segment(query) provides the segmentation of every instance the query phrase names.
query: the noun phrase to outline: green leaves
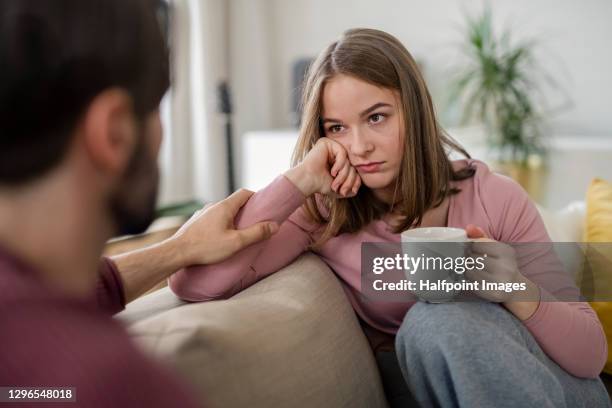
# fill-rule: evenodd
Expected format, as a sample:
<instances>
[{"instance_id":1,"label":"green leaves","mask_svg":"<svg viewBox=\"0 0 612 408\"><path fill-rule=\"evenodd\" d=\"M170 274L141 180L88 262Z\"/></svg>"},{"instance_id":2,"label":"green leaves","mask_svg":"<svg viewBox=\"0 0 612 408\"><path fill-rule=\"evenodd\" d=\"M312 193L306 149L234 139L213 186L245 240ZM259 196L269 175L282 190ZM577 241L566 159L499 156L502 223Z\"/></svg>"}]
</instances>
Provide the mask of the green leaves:
<instances>
[{"instance_id":1,"label":"green leaves","mask_svg":"<svg viewBox=\"0 0 612 408\"><path fill-rule=\"evenodd\" d=\"M540 134L538 123L539 116L533 103L531 93L534 88L533 78L537 69L532 55L535 43L531 41L513 44L511 33L507 30L496 37L493 26L491 9L487 7L481 16L475 18L467 16L464 37L464 52L468 61L460 70L452 84L451 91L451 101L463 103L462 123L476 119L487 126L489 133L489 143L497 148L501 158L526 163L529 154L541 151Z\"/></svg>"}]
</instances>

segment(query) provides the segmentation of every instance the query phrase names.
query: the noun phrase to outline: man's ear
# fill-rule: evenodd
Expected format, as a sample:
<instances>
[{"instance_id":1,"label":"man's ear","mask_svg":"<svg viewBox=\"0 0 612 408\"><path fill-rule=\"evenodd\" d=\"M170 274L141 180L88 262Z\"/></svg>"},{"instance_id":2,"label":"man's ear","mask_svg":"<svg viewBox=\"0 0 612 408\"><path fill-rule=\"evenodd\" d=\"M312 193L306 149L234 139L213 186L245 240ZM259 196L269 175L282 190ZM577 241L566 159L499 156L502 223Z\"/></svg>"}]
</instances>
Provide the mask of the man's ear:
<instances>
[{"instance_id":1,"label":"man's ear","mask_svg":"<svg viewBox=\"0 0 612 408\"><path fill-rule=\"evenodd\" d=\"M122 174L130 159L136 144L137 132L132 100L131 96L124 90L117 88L111 88L97 95L90 104L85 114L82 127L85 146L94 166L104 172L109 172L115 175Z\"/></svg>"}]
</instances>

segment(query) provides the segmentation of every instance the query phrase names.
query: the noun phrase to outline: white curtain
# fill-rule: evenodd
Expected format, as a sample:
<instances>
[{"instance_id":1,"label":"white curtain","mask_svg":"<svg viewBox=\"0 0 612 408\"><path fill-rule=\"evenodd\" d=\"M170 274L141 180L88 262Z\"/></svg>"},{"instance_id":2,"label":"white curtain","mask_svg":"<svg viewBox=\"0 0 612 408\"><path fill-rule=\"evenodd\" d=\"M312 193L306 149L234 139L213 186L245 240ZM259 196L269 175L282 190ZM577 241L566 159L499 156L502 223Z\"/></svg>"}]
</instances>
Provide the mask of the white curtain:
<instances>
[{"instance_id":1,"label":"white curtain","mask_svg":"<svg viewBox=\"0 0 612 408\"><path fill-rule=\"evenodd\" d=\"M278 128L282 121L273 109L281 99L282 77L278 74L284 65L278 64L274 50L279 40L274 34L274 2L270 0L228 0L231 25L230 46L230 73L234 110L233 115L237 184L241 187L252 187L245 183L252 176L246 173L249 169L244 165L250 158L257 159L252 151L248 150L243 138L248 131ZM266 163L258 160L262 167L266 167ZM273 180L261 180L264 185Z\"/></svg>"},{"instance_id":2,"label":"white curtain","mask_svg":"<svg viewBox=\"0 0 612 408\"><path fill-rule=\"evenodd\" d=\"M159 205L170 204L192 199L215 201L227 196L227 165L223 115L218 112L217 85L228 77L228 6L226 0L172 0L171 5L171 49L173 69L172 87L162 104L162 116L165 137L160 155L161 185Z\"/></svg>"}]
</instances>

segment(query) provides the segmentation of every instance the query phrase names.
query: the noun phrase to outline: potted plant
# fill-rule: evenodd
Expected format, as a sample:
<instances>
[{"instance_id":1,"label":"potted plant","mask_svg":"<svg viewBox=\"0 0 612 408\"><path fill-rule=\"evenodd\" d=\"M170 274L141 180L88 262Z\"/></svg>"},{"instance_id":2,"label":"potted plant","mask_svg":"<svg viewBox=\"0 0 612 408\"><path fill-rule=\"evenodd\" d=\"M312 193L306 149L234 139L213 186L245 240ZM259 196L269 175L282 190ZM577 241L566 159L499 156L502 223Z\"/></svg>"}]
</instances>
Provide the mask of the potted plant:
<instances>
[{"instance_id":1,"label":"potted plant","mask_svg":"<svg viewBox=\"0 0 612 408\"><path fill-rule=\"evenodd\" d=\"M535 77L538 70L533 57L534 41L518 43L513 42L509 31L505 31L497 37L493 29L491 11L487 8L478 18L468 17L465 32L464 52L467 57L467 64L460 68L453 82L451 97L452 102L460 102L463 107L462 123L475 119L484 124L487 135L487 142L499 163L509 163L523 167L533 166L545 154L540 127L541 116L534 104Z\"/></svg>"}]
</instances>

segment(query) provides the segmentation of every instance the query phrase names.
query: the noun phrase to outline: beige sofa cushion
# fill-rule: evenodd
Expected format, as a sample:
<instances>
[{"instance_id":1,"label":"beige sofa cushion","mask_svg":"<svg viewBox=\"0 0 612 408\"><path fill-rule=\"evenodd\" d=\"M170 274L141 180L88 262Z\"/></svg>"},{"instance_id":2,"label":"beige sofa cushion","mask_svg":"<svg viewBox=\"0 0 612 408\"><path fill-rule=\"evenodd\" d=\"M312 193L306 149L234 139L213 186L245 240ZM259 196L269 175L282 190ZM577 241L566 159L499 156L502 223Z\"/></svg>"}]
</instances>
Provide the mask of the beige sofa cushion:
<instances>
[{"instance_id":1,"label":"beige sofa cushion","mask_svg":"<svg viewBox=\"0 0 612 408\"><path fill-rule=\"evenodd\" d=\"M387 407L376 364L366 339L338 281L328 267L316 255L306 254L287 267L228 300L188 304L180 301L166 288L136 301L118 316L128 325L132 336L149 351L175 365L210 407Z\"/></svg>"}]
</instances>

